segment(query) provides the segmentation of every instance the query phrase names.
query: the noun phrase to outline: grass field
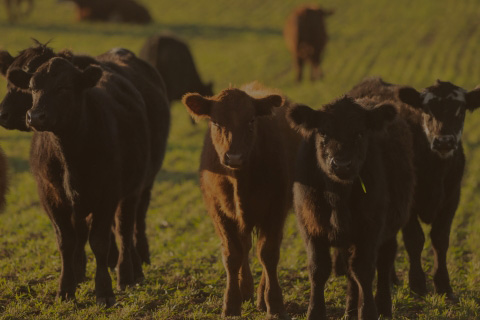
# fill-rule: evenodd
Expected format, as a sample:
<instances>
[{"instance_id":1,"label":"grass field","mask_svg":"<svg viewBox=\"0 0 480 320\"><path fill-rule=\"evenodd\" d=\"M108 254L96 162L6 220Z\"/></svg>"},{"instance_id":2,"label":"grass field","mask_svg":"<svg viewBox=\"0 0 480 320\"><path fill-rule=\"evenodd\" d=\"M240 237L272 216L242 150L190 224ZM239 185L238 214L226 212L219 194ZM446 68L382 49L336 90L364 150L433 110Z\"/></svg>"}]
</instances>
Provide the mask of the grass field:
<instances>
[{"instance_id":1,"label":"grass field","mask_svg":"<svg viewBox=\"0 0 480 320\"><path fill-rule=\"evenodd\" d=\"M57 50L68 48L77 53L99 54L113 47L124 47L138 52L146 37L164 30L172 31L189 42L202 78L206 81L213 80L216 93L230 84L239 85L254 79L280 89L293 100L316 108L342 94L366 76L379 75L389 82L413 85L419 89L432 84L437 78L450 81L469 90L480 84L480 3L476 0L336 0L324 0L321 4L336 11L328 21L330 40L323 65L326 77L319 82L296 85L289 55L282 39L283 23L290 10L302 2L293 0L252 0L234 1L208 0L141 0L150 9L155 22L147 26L74 22L74 6L54 0L38 0L32 15L15 24L8 24L3 6L0 10L0 47L13 54L31 44L30 36L44 42L52 39L51 46ZM221 261L219 240L203 205L198 184L197 168L206 124L191 126L184 107L178 103L172 107L172 124L165 163L157 178L148 215L148 232L153 262L144 269L146 280L142 285L117 293L118 306L110 309L96 307L93 281L95 264L93 255L88 247L88 281L78 287L75 302L62 303L55 300L60 268L60 260L50 222L40 206L34 181L29 171L28 156L31 134L0 129L0 144L9 158L11 182L7 209L0 217L0 319L218 319L221 311L225 274ZM453 287L460 299L459 304L450 304L441 296L431 294L424 298L415 297L408 289L408 260L401 244L396 266L402 283L393 290L394 319L480 319L480 111L467 116L464 135L467 167L463 182L462 197L452 230L448 262ZM309 289L305 251L292 213L287 221L279 268L279 276L288 312L294 319L304 319L308 305ZM326 288L327 314L332 318L341 318L345 302L346 279L331 277ZM430 241L427 239L423 263L428 274L428 289L433 292L432 275L433 262ZM250 304L244 304L243 319L261 319L266 316ZM262 269L252 252L253 273L257 284ZM6 83L3 77L0 81L0 98L6 93Z\"/></svg>"}]
</instances>

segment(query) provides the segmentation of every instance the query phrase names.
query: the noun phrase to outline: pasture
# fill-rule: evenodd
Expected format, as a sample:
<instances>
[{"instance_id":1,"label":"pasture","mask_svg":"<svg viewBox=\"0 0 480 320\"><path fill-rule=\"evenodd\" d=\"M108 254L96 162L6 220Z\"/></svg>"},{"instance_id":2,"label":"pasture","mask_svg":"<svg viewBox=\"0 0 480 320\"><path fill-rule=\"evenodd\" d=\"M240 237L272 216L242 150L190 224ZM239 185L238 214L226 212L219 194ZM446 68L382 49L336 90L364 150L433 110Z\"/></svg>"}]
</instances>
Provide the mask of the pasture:
<instances>
[{"instance_id":1,"label":"pasture","mask_svg":"<svg viewBox=\"0 0 480 320\"><path fill-rule=\"evenodd\" d=\"M147 37L165 30L172 31L189 43L202 81L214 81L214 93L232 84L239 85L254 80L282 90L291 100L317 108L341 95L366 76L381 76L388 82L411 85L419 89L433 84L436 79L447 80L470 91L480 83L480 6L477 0L398 1L378 0L324 0L320 4L336 12L326 20L330 39L322 65L326 77L314 83L308 82L309 68L302 84L295 84L291 60L282 36L283 23L290 11L303 1L248 0L240 1L142 0L152 15L155 23L146 26L106 23L76 23L73 5L55 0L36 0L33 14L14 24L8 23L3 7L0 7L0 48L8 50L12 55L32 44L30 37L49 43L56 50L67 48L79 53L97 55L115 47L124 47L137 53ZM76 291L76 302L60 302L55 300L60 266L53 228L40 205L28 162L31 134L0 129L0 145L8 156L10 168L10 188L6 210L0 217L0 319L218 319L221 312L225 273L221 260L220 243L202 201L197 172L206 122L192 127L184 106L177 102L172 108L172 123L164 165L157 177L147 218L147 232L153 262L144 268L145 283L117 293L117 307L106 309L95 305L94 280L95 260L87 245L87 280ZM431 273L433 261L428 235L423 257L430 294L421 299L408 290L408 261L401 239L396 264L401 284L393 290L393 319L480 319L480 126L480 111L467 115L463 138L467 162L460 205L453 223L448 260L452 287L460 299L459 304L452 304L434 293ZM279 277L288 314L295 319L304 319L308 307L309 287L305 250L292 212L287 219L279 267ZM332 276L326 286L327 315L333 319L340 318L344 312L346 280ZM243 309L243 319L262 319L266 313L257 312L254 305L245 303ZM261 268L253 251L252 256L255 284L260 280ZM0 98L6 93L6 80L0 77Z\"/></svg>"}]
</instances>

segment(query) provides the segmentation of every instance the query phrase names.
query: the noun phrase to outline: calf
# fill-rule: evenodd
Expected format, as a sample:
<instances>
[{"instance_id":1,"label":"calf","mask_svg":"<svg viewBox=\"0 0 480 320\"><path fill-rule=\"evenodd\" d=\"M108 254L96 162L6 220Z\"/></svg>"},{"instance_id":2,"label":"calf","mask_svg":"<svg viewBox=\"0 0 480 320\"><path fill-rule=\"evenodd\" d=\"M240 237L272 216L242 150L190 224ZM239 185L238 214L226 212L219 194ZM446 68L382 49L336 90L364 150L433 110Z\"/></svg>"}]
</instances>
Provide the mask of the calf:
<instances>
[{"instance_id":1,"label":"calf","mask_svg":"<svg viewBox=\"0 0 480 320\"><path fill-rule=\"evenodd\" d=\"M146 24L150 23L152 19L150 14L146 8L140 4L132 0L72 0L77 6L77 20L104 21L108 21L129 23Z\"/></svg>"},{"instance_id":2,"label":"calf","mask_svg":"<svg viewBox=\"0 0 480 320\"><path fill-rule=\"evenodd\" d=\"M140 51L139 57L148 62L155 67L162 76L165 82L168 96L170 103L181 99L183 95L189 92L196 92L204 96L213 96L212 83L203 84L198 73L190 50L186 43L175 37L167 34L162 34L148 38Z\"/></svg>"},{"instance_id":3,"label":"calf","mask_svg":"<svg viewBox=\"0 0 480 320\"><path fill-rule=\"evenodd\" d=\"M332 10L325 10L318 7L310 6L303 6L294 10L287 19L284 29L284 36L287 46L291 53L293 58L297 76L296 77L298 82L302 82L303 66L307 61L312 65L311 80L314 81L319 77L323 77L323 73L320 67L325 47L328 40L325 24L325 18L333 14Z\"/></svg>"},{"instance_id":4,"label":"calf","mask_svg":"<svg viewBox=\"0 0 480 320\"><path fill-rule=\"evenodd\" d=\"M409 124L413 133L414 141L414 160L416 176L416 186L411 216L409 221L402 231L405 245L410 260L409 285L412 291L424 296L427 292L425 275L421 265L421 256L425 239L419 220L431 225L430 235L434 252L434 281L435 291L440 294L446 294L447 298L453 301L457 300L451 287L446 262L446 256L449 244L449 238L452 221L459 203L462 178L465 164L465 159L461 139L466 111L474 111L480 104L480 87L469 92L448 82L437 81L434 85L426 88L420 93L413 88L389 84L380 79L376 78L366 80L354 88L351 93L357 96L377 96L383 99L395 99L401 103L401 115Z\"/></svg>"},{"instance_id":5,"label":"calf","mask_svg":"<svg viewBox=\"0 0 480 320\"><path fill-rule=\"evenodd\" d=\"M75 222L84 220L91 212L92 218L89 239L98 266L95 279L97 302L111 307L115 301L107 265L111 226L115 217L116 233L120 240L119 259L117 268L118 288L122 289L143 277L141 263L132 247L133 230L136 212L147 179L150 156L150 135L148 131L147 113L141 95L130 82L105 68L91 66L81 71L65 59L56 57L44 64L32 75L20 69L9 71L9 80L16 82L29 80L33 103L32 109L27 112L27 124L35 130L45 134L35 135L32 143L31 160L32 169L41 190L40 195L50 199L42 199L42 204L50 204L45 208L54 224L62 260L62 270L58 295L64 299L73 298L75 293L74 251L76 247L74 233L79 232ZM44 163L61 162L56 166L64 169L63 174L47 171ZM60 190L54 187L61 183L65 186Z\"/></svg>"},{"instance_id":6,"label":"calf","mask_svg":"<svg viewBox=\"0 0 480 320\"><path fill-rule=\"evenodd\" d=\"M259 309L267 311L269 316L276 315L287 319L276 271L278 263L284 222L292 201L293 162L300 136L288 127L284 114L288 103L277 92L263 88L257 82L243 86L241 89L228 88L212 98L204 97L197 93L191 93L184 96L183 101L191 115L196 119L209 119L209 127L205 137L200 166L200 182L204 200L208 211L214 222L215 228L221 239L223 261L227 274L227 285L224 296L223 316L240 316L242 301L253 301L253 278L249 267L248 254L251 248L251 233L255 227L258 232L257 253L263 268L260 282L257 293L257 305Z\"/></svg>"},{"instance_id":7,"label":"calf","mask_svg":"<svg viewBox=\"0 0 480 320\"><path fill-rule=\"evenodd\" d=\"M389 104L379 104L374 100L355 100L349 97L343 97L315 111L306 106L297 106L289 111L288 116L291 126L297 129L305 138L300 148L296 163L294 190L294 205L299 225L306 243L311 287L308 319L326 319L326 310L324 296L324 287L331 271L331 260L329 250L331 246L349 249L349 262L346 315L350 317L358 314L358 319L378 319L377 311L384 316L391 316L390 274L396 251L396 233L407 222L414 184L413 159L411 148L411 135L407 124L396 116L396 106ZM378 272L377 292L375 300L371 289L376 265Z\"/></svg>"}]
</instances>

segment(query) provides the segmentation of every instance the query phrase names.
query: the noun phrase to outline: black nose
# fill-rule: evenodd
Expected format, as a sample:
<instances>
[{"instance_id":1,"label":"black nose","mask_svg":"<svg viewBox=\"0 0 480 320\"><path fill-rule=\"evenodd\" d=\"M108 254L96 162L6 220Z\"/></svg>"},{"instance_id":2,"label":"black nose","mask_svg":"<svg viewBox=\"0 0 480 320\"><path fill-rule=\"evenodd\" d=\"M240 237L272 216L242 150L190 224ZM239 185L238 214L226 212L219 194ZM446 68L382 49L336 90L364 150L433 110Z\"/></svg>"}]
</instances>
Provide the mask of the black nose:
<instances>
[{"instance_id":1,"label":"black nose","mask_svg":"<svg viewBox=\"0 0 480 320\"><path fill-rule=\"evenodd\" d=\"M454 136L452 135L444 135L442 136L438 136L434 138L433 143L433 148L439 150L450 150L455 148L456 140Z\"/></svg>"},{"instance_id":2,"label":"black nose","mask_svg":"<svg viewBox=\"0 0 480 320\"><path fill-rule=\"evenodd\" d=\"M340 169L338 168L347 169L351 167L352 161L348 159L338 158L334 158L331 160L331 164L334 169Z\"/></svg>"},{"instance_id":3,"label":"black nose","mask_svg":"<svg viewBox=\"0 0 480 320\"><path fill-rule=\"evenodd\" d=\"M27 125L28 125L35 128L36 127L43 127L45 123L46 116L44 112L42 111L35 111L29 110L26 115L26 119Z\"/></svg>"},{"instance_id":4,"label":"black nose","mask_svg":"<svg viewBox=\"0 0 480 320\"><path fill-rule=\"evenodd\" d=\"M243 163L243 157L241 153L234 154L234 153L227 152L225 155L225 163L230 166L237 167L242 165Z\"/></svg>"}]
</instances>

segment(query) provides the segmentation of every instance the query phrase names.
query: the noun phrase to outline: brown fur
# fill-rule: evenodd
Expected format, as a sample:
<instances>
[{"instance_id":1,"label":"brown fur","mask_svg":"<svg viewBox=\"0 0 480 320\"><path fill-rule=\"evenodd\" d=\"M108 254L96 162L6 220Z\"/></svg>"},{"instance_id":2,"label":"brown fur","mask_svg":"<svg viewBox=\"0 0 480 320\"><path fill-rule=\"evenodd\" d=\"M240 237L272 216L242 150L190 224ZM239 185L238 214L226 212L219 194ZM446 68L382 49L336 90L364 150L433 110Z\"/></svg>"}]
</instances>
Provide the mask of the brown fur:
<instances>
[{"instance_id":1,"label":"brown fur","mask_svg":"<svg viewBox=\"0 0 480 320\"><path fill-rule=\"evenodd\" d=\"M258 290L257 303L258 308L267 311L269 315L277 315L287 317L276 273L284 222L288 211L292 204L293 163L300 137L288 125L285 118L285 111L289 104L279 93L262 87L255 82L239 89L229 88L210 98L203 97L198 94L188 94L182 99L192 116L198 119L205 118L210 120L209 128L205 137L200 166L200 182L205 204L222 242L222 253L224 265L227 272L227 285L224 297L223 316L241 315L241 301L253 300L253 278L249 267L248 254L251 247L251 234L255 228L258 232L257 254L263 266L262 276Z\"/></svg>"},{"instance_id":2,"label":"brown fur","mask_svg":"<svg viewBox=\"0 0 480 320\"><path fill-rule=\"evenodd\" d=\"M100 21L108 21L144 24L150 23L152 19L147 9L140 4L132 0L72 0L77 6L77 19L81 21L83 20Z\"/></svg>"},{"instance_id":3,"label":"brown fur","mask_svg":"<svg viewBox=\"0 0 480 320\"><path fill-rule=\"evenodd\" d=\"M296 75L298 83L302 80L303 70L303 66L307 61L312 65L311 80L313 81L320 77L324 77L320 65L323 55L324 49L328 40L324 18L334 13L330 10L325 10L315 6L303 6L294 10L287 19L284 29L284 36L289 50L291 51L296 71Z\"/></svg>"}]
</instances>

